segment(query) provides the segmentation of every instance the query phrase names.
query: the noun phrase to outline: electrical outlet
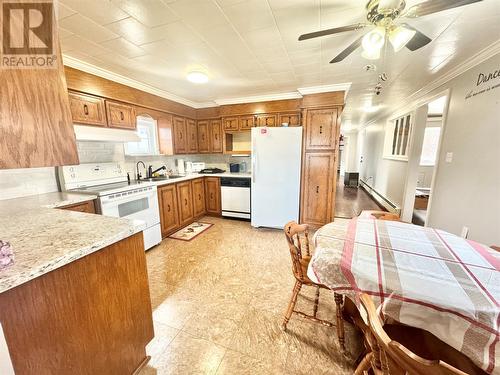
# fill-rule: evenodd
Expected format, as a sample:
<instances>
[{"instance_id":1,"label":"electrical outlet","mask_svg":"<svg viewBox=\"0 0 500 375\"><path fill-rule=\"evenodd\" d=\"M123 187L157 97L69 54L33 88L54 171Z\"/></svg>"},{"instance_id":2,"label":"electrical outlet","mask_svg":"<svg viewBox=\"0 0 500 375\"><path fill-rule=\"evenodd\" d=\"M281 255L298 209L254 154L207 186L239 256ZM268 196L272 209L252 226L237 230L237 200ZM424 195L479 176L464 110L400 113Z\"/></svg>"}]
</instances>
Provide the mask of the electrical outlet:
<instances>
[{"instance_id":1,"label":"electrical outlet","mask_svg":"<svg viewBox=\"0 0 500 375\"><path fill-rule=\"evenodd\" d=\"M468 237L469 229L468 227L464 226L462 229L461 233L461 237L463 238L467 238Z\"/></svg>"},{"instance_id":2,"label":"electrical outlet","mask_svg":"<svg viewBox=\"0 0 500 375\"><path fill-rule=\"evenodd\" d=\"M446 155L445 160L447 163L451 163L453 159L453 152L447 152Z\"/></svg>"}]
</instances>

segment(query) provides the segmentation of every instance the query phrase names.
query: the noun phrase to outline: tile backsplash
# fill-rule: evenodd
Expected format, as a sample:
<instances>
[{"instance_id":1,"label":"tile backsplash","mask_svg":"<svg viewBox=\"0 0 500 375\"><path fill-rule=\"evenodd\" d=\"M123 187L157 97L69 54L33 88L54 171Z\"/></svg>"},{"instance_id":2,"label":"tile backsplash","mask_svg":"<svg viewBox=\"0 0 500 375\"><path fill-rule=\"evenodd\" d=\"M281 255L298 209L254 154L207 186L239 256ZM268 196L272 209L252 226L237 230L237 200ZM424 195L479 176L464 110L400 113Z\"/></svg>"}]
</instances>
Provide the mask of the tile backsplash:
<instances>
[{"instance_id":1,"label":"tile backsplash","mask_svg":"<svg viewBox=\"0 0 500 375\"><path fill-rule=\"evenodd\" d=\"M11 169L5 170L0 170L0 200L9 199L32 195L59 191L56 176L56 167L49 167L47 168Z\"/></svg>"}]
</instances>

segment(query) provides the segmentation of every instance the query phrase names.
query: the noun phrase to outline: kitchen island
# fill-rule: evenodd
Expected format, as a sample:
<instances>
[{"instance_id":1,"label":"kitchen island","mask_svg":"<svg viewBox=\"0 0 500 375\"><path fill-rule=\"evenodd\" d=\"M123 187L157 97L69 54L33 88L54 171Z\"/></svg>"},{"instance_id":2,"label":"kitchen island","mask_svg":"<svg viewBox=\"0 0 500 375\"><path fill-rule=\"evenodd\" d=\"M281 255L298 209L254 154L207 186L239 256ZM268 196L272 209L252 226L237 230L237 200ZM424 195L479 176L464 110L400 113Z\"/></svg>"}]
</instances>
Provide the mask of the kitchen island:
<instances>
[{"instance_id":1,"label":"kitchen island","mask_svg":"<svg viewBox=\"0 0 500 375\"><path fill-rule=\"evenodd\" d=\"M12 244L15 263L0 271L0 320L16 374L131 374L147 361L145 346L153 337L152 315L142 232L145 223L59 209L58 208L95 198L88 195L61 193L0 201L0 239Z\"/></svg>"}]
</instances>

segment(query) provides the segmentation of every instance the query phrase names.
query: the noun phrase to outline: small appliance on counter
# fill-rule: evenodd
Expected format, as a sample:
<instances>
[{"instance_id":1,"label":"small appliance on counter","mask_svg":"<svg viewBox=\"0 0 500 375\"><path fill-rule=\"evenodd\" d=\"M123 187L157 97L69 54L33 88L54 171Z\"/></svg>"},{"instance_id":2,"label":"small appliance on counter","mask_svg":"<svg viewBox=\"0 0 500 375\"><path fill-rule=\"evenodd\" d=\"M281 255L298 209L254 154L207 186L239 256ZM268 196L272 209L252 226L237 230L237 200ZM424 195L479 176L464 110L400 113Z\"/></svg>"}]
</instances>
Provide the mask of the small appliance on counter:
<instances>
[{"instance_id":1,"label":"small appliance on counter","mask_svg":"<svg viewBox=\"0 0 500 375\"><path fill-rule=\"evenodd\" d=\"M214 174L223 173L226 171L218 168L207 168L202 170L198 172L201 174Z\"/></svg>"},{"instance_id":2,"label":"small appliance on counter","mask_svg":"<svg viewBox=\"0 0 500 375\"><path fill-rule=\"evenodd\" d=\"M185 170L185 163L183 159L176 159L176 163L177 173L180 175L185 175L186 171Z\"/></svg>"},{"instance_id":3,"label":"small appliance on counter","mask_svg":"<svg viewBox=\"0 0 500 375\"><path fill-rule=\"evenodd\" d=\"M230 168L230 172L233 173L239 173L240 171L240 164L238 163L231 163L229 164Z\"/></svg>"},{"instance_id":4,"label":"small appliance on counter","mask_svg":"<svg viewBox=\"0 0 500 375\"><path fill-rule=\"evenodd\" d=\"M188 174L189 174L193 173L193 166L192 168L193 163L191 162L186 162L185 165L185 173Z\"/></svg>"},{"instance_id":5,"label":"small appliance on counter","mask_svg":"<svg viewBox=\"0 0 500 375\"><path fill-rule=\"evenodd\" d=\"M205 169L206 164L203 162L193 162L192 165L192 169L193 173L197 173L204 169Z\"/></svg>"}]
</instances>

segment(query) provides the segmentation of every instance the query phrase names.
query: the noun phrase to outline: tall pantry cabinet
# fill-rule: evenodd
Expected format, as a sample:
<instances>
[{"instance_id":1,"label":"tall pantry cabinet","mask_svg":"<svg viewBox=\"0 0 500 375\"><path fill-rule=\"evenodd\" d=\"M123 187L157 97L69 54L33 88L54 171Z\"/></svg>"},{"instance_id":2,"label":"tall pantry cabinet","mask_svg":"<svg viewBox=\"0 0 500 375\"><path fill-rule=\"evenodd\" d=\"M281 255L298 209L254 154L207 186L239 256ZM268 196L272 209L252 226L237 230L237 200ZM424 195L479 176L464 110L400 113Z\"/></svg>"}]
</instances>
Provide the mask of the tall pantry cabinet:
<instances>
[{"instance_id":1,"label":"tall pantry cabinet","mask_svg":"<svg viewBox=\"0 0 500 375\"><path fill-rule=\"evenodd\" d=\"M303 112L303 124L304 128L303 143L301 194L300 222L316 227L321 226L334 220L335 193L337 176L337 164L340 124L339 117L343 106L332 106L327 107L305 108Z\"/></svg>"}]
</instances>

